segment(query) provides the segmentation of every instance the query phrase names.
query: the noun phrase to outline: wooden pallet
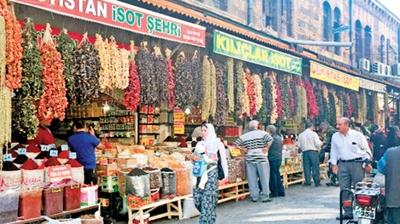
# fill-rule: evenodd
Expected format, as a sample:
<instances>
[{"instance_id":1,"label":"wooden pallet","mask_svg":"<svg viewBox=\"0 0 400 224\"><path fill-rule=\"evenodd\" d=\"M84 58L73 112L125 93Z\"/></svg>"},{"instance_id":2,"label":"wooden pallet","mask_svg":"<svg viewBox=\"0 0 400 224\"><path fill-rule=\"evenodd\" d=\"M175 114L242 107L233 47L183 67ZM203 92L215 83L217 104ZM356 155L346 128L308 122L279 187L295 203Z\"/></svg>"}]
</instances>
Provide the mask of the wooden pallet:
<instances>
[{"instance_id":1,"label":"wooden pallet","mask_svg":"<svg viewBox=\"0 0 400 224\"><path fill-rule=\"evenodd\" d=\"M225 185L220 186L219 189L219 197L218 204L229 201L233 200L238 201L244 198L250 194L247 186L248 182L246 181L240 181L242 182L233 183Z\"/></svg>"}]
</instances>

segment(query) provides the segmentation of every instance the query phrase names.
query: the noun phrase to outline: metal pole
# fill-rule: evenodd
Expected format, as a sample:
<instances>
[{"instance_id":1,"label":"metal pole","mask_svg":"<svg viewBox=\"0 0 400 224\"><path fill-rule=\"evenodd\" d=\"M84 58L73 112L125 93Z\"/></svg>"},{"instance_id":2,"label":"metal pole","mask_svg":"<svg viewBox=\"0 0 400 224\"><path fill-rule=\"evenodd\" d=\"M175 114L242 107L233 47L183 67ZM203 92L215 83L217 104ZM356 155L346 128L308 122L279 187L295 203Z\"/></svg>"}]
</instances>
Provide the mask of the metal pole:
<instances>
[{"instance_id":1,"label":"metal pole","mask_svg":"<svg viewBox=\"0 0 400 224\"><path fill-rule=\"evenodd\" d=\"M352 23L353 11L352 0L349 0L349 42L350 42L354 41L352 39L352 34L353 30L352 25L353 21ZM350 58L350 63L353 67L354 64L353 59L353 48L354 47L350 46L350 50L349 54Z\"/></svg>"}]
</instances>

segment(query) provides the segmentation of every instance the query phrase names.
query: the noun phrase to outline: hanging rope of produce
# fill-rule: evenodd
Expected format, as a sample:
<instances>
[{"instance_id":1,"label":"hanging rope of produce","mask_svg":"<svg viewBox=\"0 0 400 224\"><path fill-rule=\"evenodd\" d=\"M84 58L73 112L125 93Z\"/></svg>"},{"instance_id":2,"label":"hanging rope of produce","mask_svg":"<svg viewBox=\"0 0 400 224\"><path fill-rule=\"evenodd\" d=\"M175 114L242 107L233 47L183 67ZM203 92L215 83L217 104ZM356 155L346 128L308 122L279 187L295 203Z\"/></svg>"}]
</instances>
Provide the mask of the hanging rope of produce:
<instances>
[{"instance_id":1,"label":"hanging rope of produce","mask_svg":"<svg viewBox=\"0 0 400 224\"><path fill-rule=\"evenodd\" d=\"M242 77L243 75L244 92L242 96L242 106L243 104L242 111L242 115L245 117L250 117L250 101L248 93L249 83L246 72L243 72Z\"/></svg>"},{"instance_id":2,"label":"hanging rope of produce","mask_svg":"<svg viewBox=\"0 0 400 224\"><path fill-rule=\"evenodd\" d=\"M88 42L87 37L87 33L85 33L83 38L81 42L78 46L75 52L74 57L74 63L75 85L75 95L77 100L76 104L83 104L91 102L94 99L98 98L99 91L100 87L99 82L100 60L99 59L98 52L93 45Z\"/></svg>"},{"instance_id":3,"label":"hanging rope of produce","mask_svg":"<svg viewBox=\"0 0 400 224\"><path fill-rule=\"evenodd\" d=\"M139 50L136 56L136 61L138 68L138 72L140 80L141 92L141 103L145 105L152 105L157 103L158 99L158 91L156 82L158 77L155 77L154 66L154 58L152 53L147 48L147 42L142 42Z\"/></svg>"},{"instance_id":4,"label":"hanging rope of produce","mask_svg":"<svg viewBox=\"0 0 400 224\"><path fill-rule=\"evenodd\" d=\"M289 83L286 74L282 74L277 76L278 82L279 82L282 96L282 100L283 116L287 118L290 116L290 100L289 87Z\"/></svg>"},{"instance_id":5,"label":"hanging rope of produce","mask_svg":"<svg viewBox=\"0 0 400 224\"><path fill-rule=\"evenodd\" d=\"M69 101L74 101L75 99L75 87L74 82L75 84L74 67L73 69L74 65L73 66L74 60L74 53L76 49L76 45L75 41L73 41L67 33L67 30L64 29L56 38L57 47L56 47L58 52L60 52L64 66L64 73L65 83L67 90L67 97Z\"/></svg>"},{"instance_id":6,"label":"hanging rope of produce","mask_svg":"<svg viewBox=\"0 0 400 224\"><path fill-rule=\"evenodd\" d=\"M235 66L235 72L234 79L235 77L234 84L235 88L234 92L235 98L235 111L236 115L240 117L242 115L243 103L243 96L245 92L244 89L243 75L244 73L243 66L243 62L241 61L236 61Z\"/></svg>"},{"instance_id":7,"label":"hanging rope of produce","mask_svg":"<svg viewBox=\"0 0 400 224\"><path fill-rule=\"evenodd\" d=\"M249 100L250 112L248 115L248 116L252 117L256 114L257 110L256 105L256 98L255 85L253 77L249 69L245 69L246 73L247 89L247 95Z\"/></svg>"},{"instance_id":8,"label":"hanging rope of produce","mask_svg":"<svg viewBox=\"0 0 400 224\"><path fill-rule=\"evenodd\" d=\"M213 60L210 57L210 90L211 94L210 115L213 117L215 117L217 104L217 98L216 73L216 68Z\"/></svg>"},{"instance_id":9,"label":"hanging rope of produce","mask_svg":"<svg viewBox=\"0 0 400 224\"><path fill-rule=\"evenodd\" d=\"M191 63L191 70L193 78L193 87L194 85L193 94L193 102L194 106L201 106L203 97L203 85L202 66L200 56L197 50L196 50L192 58Z\"/></svg>"},{"instance_id":10,"label":"hanging rope of produce","mask_svg":"<svg viewBox=\"0 0 400 224\"><path fill-rule=\"evenodd\" d=\"M195 93L194 94L193 78L191 72L191 63L186 57L183 51L178 56L175 63L175 95L177 107L184 109L193 105Z\"/></svg>"},{"instance_id":11,"label":"hanging rope of produce","mask_svg":"<svg viewBox=\"0 0 400 224\"><path fill-rule=\"evenodd\" d=\"M272 94L271 103L271 110L270 121L273 125L274 124L278 121L277 120L279 117L277 103L278 98L277 93L278 90L277 89L275 81L275 75L272 71L268 77L270 81L271 85L271 96Z\"/></svg>"},{"instance_id":12,"label":"hanging rope of produce","mask_svg":"<svg viewBox=\"0 0 400 224\"><path fill-rule=\"evenodd\" d=\"M167 48L165 51L165 52L167 59L166 64L167 62L168 81L169 98L168 101L168 111L173 111L173 110L175 107L176 103L174 91L175 91L175 81L173 64L171 56L172 51L171 50Z\"/></svg>"},{"instance_id":13,"label":"hanging rope of produce","mask_svg":"<svg viewBox=\"0 0 400 224\"><path fill-rule=\"evenodd\" d=\"M227 89L228 107L228 113L233 113L235 110L235 98L234 93L235 95L234 74L234 62L232 58L227 58L226 66L227 72Z\"/></svg>"},{"instance_id":14,"label":"hanging rope of produce","mask_svg":"<svg viewBox=\"0 0 400 224\"><path fill-rule=\"evenodd\" d=\"M12 90L20 88L22 84L21 82L22 76L22 67L21 62L23 50L22 47L22 32L21 27L18 21L8 5L7 0L0 0L0 16L3 16L5 21L6 39L6 84L8 88Z\"/></svg>"},{"instance_id":15,"label":"hanging rope of produce","mask_svg":"<svg viewBox=\"0 0 400 224\"><path fill-rule=\"evenodd\" d=\"M125 89L124 94L124 104L127 109L131 111L136 111L140 103L141 95L141 89L139 77L136 64L135 62L134 43L135 42L131 41L130 50L129 71L129 84L127 88Z\"/></svg>"},{"instance_id":16,"label":"hanging rope of produce","mask_svg":"<svg viewBox=\"0 0 400 224\"><path fill-rule=\"evenodd\" d=\"M109 44L107 39L103 40L102 36L100 34L96 34L96 40L94 44L95 49L97 50L100 63L99 78L99 84L102 92L113 89L112 88L113 78L113 74L111 68L111 59L110 44Z\"/></svg>"},{"instance_id":17,"label":"hanging rope of produce","mask_svg":"<svg viewBox=\"0 0 400 224\"><path fill-rule=\"evenodd\" d=\"M332 91L330 91L328 95L329 99L329 122L331 125L335 124L337 120L336 115L335 100L334 95Z\"/></svg>"},{"instance_id":18,"label":"hanging rope of produce","mask_svg":"<svg viewBox=\"0 0 400 224\"><path fill-rule=\"evenodd\" d=\"M119 52L121 64L120 73L117 73L116 81L115 86L117 88L123 90L127 88L129 84L129 65L130 67L129 58L130 53L128 50L124 49L119 49L118 52Z\"/></svg>"},{"instance_id":19,"label":"hanging rope of produce","mask_svg":"<svg viewBox=\"0 0 400 224\"><path fill-rule=\"evenodd\" d=\"M263 105L263 89L260 75L258 74L254 74L256 75L253 75L254 88L255 92L255 108L256 110L255 114L257 114L259 112Z\"/></svg>"},{"instance_id":20,"label":"hanging rope of produce","mask_svg":"<svg viewBox=\"0 0 400 224\"><path fill-rule=\"evenodd\" d=\"M317 117L319 113L319 109L317 104L315 96L311 82L307 80L304 81L304 88L306 89L307 97L307 101L309 106L308 109L308 114L311 119L313 119Z\"/></svg>"},{"instance_id":21,"label":"hanging rope of produce","mask_svg":"<svg viewBox=\"0 0 400 224\"><path fill-rule=\"evenodd\" d=\"M267 106L268 102L266 101L269 101L271 97L270 97L269 93L271 89L269 86L267 75L265 72L262 82L260 77L261 87L261 107L257 113L256 116L256 120L264 124L268 124L269 123L267 110Z\"/></svg>"},{"instance_id":22,"label":"hanging rope of produce","mask_svg":"<svg viewBox=\"0 0 400 224\"><path fill-rule=\"evenodd\" d=\"M336 91L337 90L333 90L334 104L335 112L336 116L336 120L342 116L340 105L339 99Z\"/></svg>"},{"instance_id":23,"label":"hanging rope of produce","mask_svg":"<svg viewBox=\"0 0 400 224\"><path fill-rule=\"evenodd\" d=\"M215 115L214 122L216 126L223 126L225 123L225 121L227 113L227 100L225 92L224 79L224 69L221 63L217 62L215 64L216 69L217 95L217 110Z\"/></svg>"},{"instance_id":24,"label":"hanging rope of produce","mask_svg":"<svg viewBox=\"0 0 400 224\"><path fill-rule=\"evenodd\" d=\"M210 115L211 107L211 67L210 62L207 55L206 54L203 58L202 68L203 86L203 91L202 110L201 114L202 116L202 121L207 121Z\"/></svg>"},{"instance_id":25,"label":"hanging rope of produce","mask_svg":"<svg viewBox=\"0 0 400 224\"><path fill-rule=\"evenodd\" d=\"M41 64L43 68L43 72L42 77L43 78L44 90L39 102L38 113L39 118L51 119L52 120L56 118L63 120L65 116L65 109L67 108L68 102L66 96L66 91L63 70L64 65L63 64L60 53L57 50L51 36L51 31L50 26L48 23L43 37L43 41L40 47L41 57Z\"/></svg>"},{"instance_id":26,"label":"hanging rope of produce","mask_svg":"<svg viewBox=\"0 0 400 224\"><path fill-rule=\"evenodd\" d=\"M275 72L274 74L274 81L276 93L276 109L278 117L279 118L283 118L284 114L283 107L282 95L281 86L277 78L277 76Z\"/></svg>"},{"instance_id":27,"label":"hanging rope of produce","mask_svg":"<svg viewBox=\"0 0 400 224\"><path fill-rule=\"evenodd\" d=\"M304 88L302 80L299 78L298 77L295 81L296 83L296 89L298 93L298 101L299 105L296 111L296 119L299 124L301 122L303 118L307 118L308 110L307 96L305 88Z\"/></svg>"},{"instance_id":28,"label":"hanging rope of produce","mask_svg":"<svg viewBox=\"0 0 400 224\"><path fill-rule=\"evenodd\" d=\"M296 85L293 77L289 76L288 78L289 84L289 97L290 95L289 101L290 111L291 117L295 117L297 108L298 106L298 94L296 89Z\"/></svg>"},{"instance_id":29,"label":"hanging rope of produce","mask_svg":"<svg viewBox=\"0 0 400 224\"><path fill-rule=\"evenodd\" d=\"M159 91L158 101L161 102L168 102L169 100L169 80L167 67L167 63L165 58L162 54L161 52L161 48L158 46L154 46L154 64L155 68L154 70L156 78L157 76L158 82L158 87L157 87Z\"/></svg>"}]
</instances>

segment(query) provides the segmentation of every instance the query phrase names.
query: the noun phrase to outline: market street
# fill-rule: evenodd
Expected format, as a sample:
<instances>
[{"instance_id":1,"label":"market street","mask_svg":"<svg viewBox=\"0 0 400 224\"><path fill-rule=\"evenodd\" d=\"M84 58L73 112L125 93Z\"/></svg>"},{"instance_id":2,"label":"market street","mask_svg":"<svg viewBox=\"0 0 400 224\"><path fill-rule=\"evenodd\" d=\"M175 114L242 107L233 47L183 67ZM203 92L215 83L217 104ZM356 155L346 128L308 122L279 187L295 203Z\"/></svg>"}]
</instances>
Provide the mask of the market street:
<instances>
[{"instance_id":1,"label":"market street","mask_svg":"<svg viewBox=\"0 0 400 224\"><path fill-rule=\"evenodd\" d=\"M241 201L237 203L233 202L228 202L217 206L217 223L263 223L286 224L315 224L313 223L335 224L339 222L335 220L338 213L338 200L339 188L322 186L318 188L310 187L306 187L302 185L294 185L287 188L287 196L283 198L276 198L270 203L254 203L249 200ZM184 223L182 224L199 223L197 218L180 221L174 220L164 220L153 223L160 224Z\"/></svg>"}]
</instances>

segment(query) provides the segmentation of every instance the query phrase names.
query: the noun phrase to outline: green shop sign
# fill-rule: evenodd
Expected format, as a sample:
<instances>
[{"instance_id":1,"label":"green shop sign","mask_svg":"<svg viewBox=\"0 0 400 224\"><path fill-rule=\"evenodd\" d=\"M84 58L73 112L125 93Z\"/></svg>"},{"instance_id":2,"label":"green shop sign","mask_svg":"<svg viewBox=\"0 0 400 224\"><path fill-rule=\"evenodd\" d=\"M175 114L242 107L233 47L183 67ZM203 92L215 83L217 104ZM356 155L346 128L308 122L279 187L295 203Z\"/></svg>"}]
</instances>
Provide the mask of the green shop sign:
<instances>
[{"instance_id":1,"label":"green shop sign","mask_svg":"<svg viewBox=\"0 0 400 224\"><path fill-rule=\"evenodd\" d=\"M292 56L288 54L271 49L263 46L234 36L214 29L213 42L213 49L214 53L223 55L259 65L268 67L279 70L298 75L302 76L302 59L298 57Z\"/></svg>"}]
</instances>

